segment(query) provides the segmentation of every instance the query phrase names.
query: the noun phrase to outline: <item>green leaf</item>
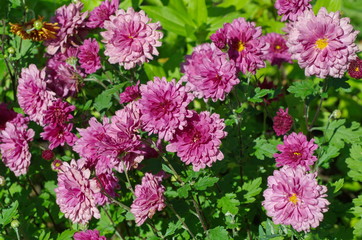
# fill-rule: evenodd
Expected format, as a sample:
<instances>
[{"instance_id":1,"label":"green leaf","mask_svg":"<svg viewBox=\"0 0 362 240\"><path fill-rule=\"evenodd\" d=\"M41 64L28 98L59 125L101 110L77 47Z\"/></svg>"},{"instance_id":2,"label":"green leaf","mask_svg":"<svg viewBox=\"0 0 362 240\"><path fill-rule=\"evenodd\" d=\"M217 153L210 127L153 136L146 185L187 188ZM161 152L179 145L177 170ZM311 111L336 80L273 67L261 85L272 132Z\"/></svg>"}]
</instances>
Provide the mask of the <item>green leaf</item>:
<instances>
[{"instance_id":1,"label":"green leaf","mask_svg":"<svg viewBox=\"0 0 362 240\"><path fill-rule=\"evenodd\" d=\"M201 178L196 182L194 186L196 188L194 189L201 190L207 190L205 189L212 186L220 179L216 177L210 177L206 176L202 178Z\"/></svg>"},{"instance_id":2,"label":"green leaf","mask_svg":"<svg viewBox=\"0 0 362 240\"><path fill-rule=\"evenodd\" d=\"M163 68L163 67L159 66L161 65L157 63L150 64L152 63L145 63L143 66L145 71L148 78L149 79L151 80L155 77L161 77L159 78L166 76L166 74Z\"/></svg>"},{"instance_id":3,"label":"green leaf","mask_svg":"<svg viewBox=\"0 0 362 240\"><path fill-rule=\"evenodd\" d=\"M38 240L49 240L50 238L51 232L46 233L46 232L44 229L38 238Z\"/></svg>"},{"instance_id":4,"label":"green leaf","mask_svg":"<svg viewBox=\"0 0 362 240\"><path fill-rule=\"evenodd\" d=\"M311 80L301 80L303 81L294 82L288 89L288 91L294 95L295 97L300 98L304 100L307 96L312 95L314 95L316 91L314 84L315 83Z\"/></svg>"},{"instance_id":5,"label":"green leaf","mask_svg":"<svg viewBox=\"0 0 362 240\"><path fill-rule=\"evenodd\" d=\"M11 4L12 9L13 8L20 7L21 5L21 0L9 0Z\"/></svg>"},{"instance_id":6,"label":"green leaf","mask_svg":"<svg viewBox=\"0 0 362 240\"><path fill-rule=\"evenodd\" d=\"M163 164L162 165L162 170L163 170L168 173L173 175L174 173L173 172L167 165Z\"/></svg>"},{"instance_id":7,"label":"green leaf","mask_svg":"<svg viewBox=\"0 0 362 240\"><path fill-rule=\"evenodd\" d=\"M188 194L191 189L190 185L187 184L177 189L178 196L181 198L187 198L188 196Z\"/></svg>"},{"instance_id":8,"label":"green leaf","mask_svg":"<svg viewBox=\"0 0 362 240\"><path fill-rule=\"evenodd\" d=\"M239 210L240 202L237 198L236 194L232 193L227 193L226 195L217 201L217 207L222 209L222 211L225 215L228 212L234 215L236 215L237 214Z\"/></svg>"},{"instance_id":9,"label":"green leaf","mask_svg":"<svg viewBox=\"0 0 362 240\"><path fill-rule=\"evenodd\" d=\"M346 159L346 162L350 170L348 173L348 177L349 175L353 180L358 181L362 181L362 147L361 145L353 144L351 148L350 149L350 157Z\"/></svg>"},{"instance_id":10,"label":"green leaf","mask_svg":"<svg viewBox=\"0 0 362 240\"><path fill-rule=\"evenodd\" d=\"M96 97L96 98L94 102L94 106L97 111L100 112L101 110L110 108L112 105L112 100L111 102L112 95L107 93L106 90Z\"/></svg>"},{"instance_id":11,"label":"green leaf","mask_svg":"<svg viewBox=\"0 0 362 240\"><path fill-rule=\"evenodd\" d=\"M11 204L10 208L4 209L2 210L0 218L0 225L1 223L4 227L5 226L10 223L13 219L14 218L17 216L18 212L18 207L19 205L17 200Z\"/></svg>"},{"instance_id":12,"label":"green leaf","mask_svg":"<svg viewBox=\"0 0 362 240\"><path fill-rule=\"evenodd\" d=\"M192 0L189 2L188 9L189 13L193 20L196 22L197 26L200 26L204 23L206 23L208 12L207 14L207 9L206 5L205 0Z\"/></svg>"},{"instance_id":13,"label":"green leaf","mask_svg":"<svg viewBox=\"0 0 362 240\"><path fill-rule=\"evenodd\" d=\"M87 101L83 107L83 111L85 111L89 109L93 102L93 100L91 99Z\"/></svg>"},{"instance_id":14,"label":"green leaf","mask_svg":"<svg viewBox=\"0 0 362 240\"><path fill-rule=\"evenodd\" d=\"M242 202L245 203L251 203L255 201L255 196L259 194L262 190L262 189L260 186L262 182L262 178L260 177L255 179L244 183L242 187L242 190L246 192L243 196L243 198L246 200Z\"/></svg>"},{"instance_id":15,"label":"green leaf","mask_svg":"<svg viewBox=\"0 0 362 240\"><path fill-rule=\"evenodd\" d=\"M72 240L73 238L73 236L76 231L74 230L69 229L64 231L60 234L58 234L58 236L56 240Z\"/></svg>"},{"instance_id":16,"label":"green leaf","mask_svg":"<svg viewBox=\"0 0 362 240\"><path fill-rule=\"evenodd\" d=\"M263 97L266 96L266 95L274 92L274 90L270 89L261 89L258 87L256 88L255 89L255 94L252 98L248 98L249 101L255 103L259 103L263 101Z\"/></svg>"},{"instance_id":17,"label":"green leaf","mask_svg":"<svg viewBox=\"0 0 362 240\"><path fill-rule=\"evenodd\" d=\"M226 229L224 227L220 226L217 227L209 230L209 233L207 239L210 240L225 240L229 239L228 233Z\"/></svg>"},{"instance_id":18,"label":"green leaf","mask_svg":"<svg viewBox=\"0 0 362 240\"><path fill-rule=\"evenodd\" d=\"M263 138L258 138L254 140L255 144L256 145L252 148L255 149L255 152L250 155L254 156L254 154L256 158L260 160L264 160L266 158L264 157L270 158L274 157L273 156L277 151L277 145L283 143L279 140L275 140L270 142L267 140Z\"/></svg>"},{"instance_id":19,"label":"green leaf","mask_svg":"<svg viewBox=\"0 0 362 240\"><path fill-rule=\"evenodd\" d=\"M328 11L329 12L333 12L341 10L342 4L342 0L317 0L317 1L313 8L314 12L317 13L321 7L325 7Z\"/></svg>"},{"instance_id":20,"label":"green leaf","mask_svg":"<svg viewBox=\"0 0 362 240\"><path fill-rule=\"evenodd\" d=\"M333 187L334 185L334 189L333 193L337 193L343 186L344 182L344 178L342 178L332 184Z\"/></svg>"},{"instance_id":21,"label":"green leaf","mask_svg":"<svg viewBox=\"0 0 362 240\"><path fill-rule=\"evenodd\" d=\"M357 236L362 236L362 195L359 195L359 197L355 199L353 199L354 207L352 210L353 210L353 214L358 218L359 218L358 222L354 225L354 229L353 233Z\"/></svg>"},{"instance_id":22,"label":"green leaf","mask_svg":"<svg viewBox=\"0 0 362 240\"><path fill-rule=\"evenodd\" d=\"M336 157L340 154L340 148L339 148L334 145L331 145L330 143L326 149L318 160L317 166L326 165L329 161L330 160Z\"/></svg>"},{"instance_id":23,"label":"green leaf","mask_svg":"<svg viewBox=\"0 0 362 240\"><path fill-rule=\"evenodd\" d=\"M168 227L164 236L164 237L173 235L174 234L176 230L180 229L181 225L182 227L182 223L179 219L176 223L176 224L172 222L169 223Z\"/></svg>"},{"instance_id":24,"label":"green leaf","mask_svg":"<svg viewBox=\"0 0 362 240\"><path fill-rule=\"evenodd\" d=\"M357 143L361 143L362 129L359 123L355 122L353 122L348 126L345 119L338 119L340 120L332 121L330 124L326 132L324 128L315 128L324 131L325 136L329 144L335 145L338 148L343 148L346 142L347 143L353 144Z\"/></svg>"}]
</instances>

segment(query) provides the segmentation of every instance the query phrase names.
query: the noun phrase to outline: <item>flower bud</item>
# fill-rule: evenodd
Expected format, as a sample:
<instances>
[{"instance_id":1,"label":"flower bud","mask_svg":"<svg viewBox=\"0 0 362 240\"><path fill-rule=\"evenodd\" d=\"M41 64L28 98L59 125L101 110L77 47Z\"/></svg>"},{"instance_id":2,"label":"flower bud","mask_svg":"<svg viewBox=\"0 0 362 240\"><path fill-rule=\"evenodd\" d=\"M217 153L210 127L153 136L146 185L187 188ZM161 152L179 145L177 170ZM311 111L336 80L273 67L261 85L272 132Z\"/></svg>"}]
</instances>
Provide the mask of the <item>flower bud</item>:
<instances>
[{"instance_id":1,"label":"flower bud","mask_svg":"<svg viewBox=\"0 0 362 240\"><path fill-rule=\"evenodd\" d=\"M0 187L4 186L6 182L4 177L2 176L0 176Z\"/></svg>"},{"instance_id":2,"label":"flower bud","mask_svg":"<svg viewBox=\"0 0 362 240\"><path fill-rule=\"evenodd\" d=\"M337 109L338 110L334 110L332 114L332 117L336 119L339 119L341 116L341 111Z\"/></svg>"},{"instance_id":3,"label":"flower bud","mask_svg":"<svg viewBox=\"0 0 362 240\"><path fill-rule=\"evenodd\" d=\"M9 47L7 50L8 53L12 55L15 54L15 49L13 47Z\"/></svg>"},{"instance_id":4,"label":"flower bud","mask_svg":"<svg viewBox=\"0 0 362 240\"><path fill-rule=\"evenodd\" d=\"M33 27L37 30L41 30L43 28L43 24L42 21L38 20L37 20L33 23Z\"/></svg>"},{"instance_id":5,"label":"flower bud","mask_svg":"<svg viewBox=\"0 0 362 240\"><path fill-rule=\"evenodd\" d=\"M14 228L18 228L20 226L20 222L19 221L15 219L15 221L14 219L11 223L11 227Z\"/></svg>"}]
</instances>

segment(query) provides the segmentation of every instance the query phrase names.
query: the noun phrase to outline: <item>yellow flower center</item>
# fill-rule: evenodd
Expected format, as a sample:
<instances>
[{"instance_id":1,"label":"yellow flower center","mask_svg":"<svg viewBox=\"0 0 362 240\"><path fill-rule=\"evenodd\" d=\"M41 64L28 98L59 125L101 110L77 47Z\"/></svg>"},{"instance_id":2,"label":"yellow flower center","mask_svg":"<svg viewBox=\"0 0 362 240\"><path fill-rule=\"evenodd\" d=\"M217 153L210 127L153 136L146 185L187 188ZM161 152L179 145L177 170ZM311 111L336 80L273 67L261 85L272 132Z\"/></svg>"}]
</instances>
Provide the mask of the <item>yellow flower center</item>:
<instances>
[{"instance_id":1,"label":"yellow flower center","mask_svg":"<svg viewBox=\"0 0 362 240\"><path fill-rule=\"evenodd\" d=\"M302 153L296 152L292 153L296 156L300 156L301 154Z\"/></svg>"},{"instance_id":2,"label":"yellow flower center","mask_svg":"<svg viewBox=\"0 0 362 240\"><path fill-rule=\"evenodd\" d=\"M359 67L358 66L354 69L356 72L360 71Z\"/></svg>"},{"instance_id":3,"label":"yellow flower center","mask_svg":"<svg viewBox=\"0 0 362 240\"><path fill-rule=\"evenodd\" d=\"M315 42L316 48L320 49L321 50L322 50L328 46L328 39L324 38L321 38L319 39Z\"/></svg>"},{"instance_id":4,"label":"yellow flower center","mask_svg":"<svg viewBox=\"0 0 362 240\"><path fill-rule=\"evenodd\" d=\"M61 164L62 163L58 162L56 163L55 164L56 168L57 167L61 166Z\"/></svg>"},{"instance_id":5,"label":"yellow flower center","mask_svg":"<svg viewBox=\"0 0 362 240\"><path fill-rule=\"evenodd\" d=\"M276 50L280 50L281 48L281 46L277 45L275 47Z\"/></svg>"},{"instance_id":6,"label":"yellow flower center","mask_svg":"<svg viewBox=\"0 0 362 240\"><path fill-rule=\"evenodd\" d=\"M244 50L245 48L244 43L241 41L239 41L237 45L237 48L236 48L238 52L240 52Z\"/></svg>"},{"instance_id":7,"label":"yellow flower center","mask_svg":"<svg viewBox=\"0 0 362 240\"><path fill-rule=\"evenodd\" d=\"M297 204L297 203L299 200L295 193L294 192L290 198L289 196L289 201L293 203L293 204Z\"/></svg>"}]
</instances>

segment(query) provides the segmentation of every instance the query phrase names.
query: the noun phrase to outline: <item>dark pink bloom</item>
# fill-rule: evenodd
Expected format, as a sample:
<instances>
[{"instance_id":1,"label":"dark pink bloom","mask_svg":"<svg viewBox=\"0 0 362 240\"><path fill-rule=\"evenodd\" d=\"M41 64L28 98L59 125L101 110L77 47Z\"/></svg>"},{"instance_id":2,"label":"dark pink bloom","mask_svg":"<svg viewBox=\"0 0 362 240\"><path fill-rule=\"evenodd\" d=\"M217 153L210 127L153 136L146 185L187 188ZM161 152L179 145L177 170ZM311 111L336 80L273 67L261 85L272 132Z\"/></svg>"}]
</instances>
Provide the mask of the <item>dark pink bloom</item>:
<instances>
[{"instance_id":1,"label":"dark pink bloom","mask_svg":"<svg viewBox=\"0 0 362 240\"><path fill-rule=\"evenodd\" d=\"M72 119L73 119L73 117L71 113L75 110L75 106L68 104L70 103L65 102L60 99L58 99L52 103L52 106L48 107L48 108L44 113L44 124L62 124L67 122Z\"/></svg>"},{"instance_id":2,"label":"dark pink bloom","mask_svg":"<svg viewBox=\"0 0 362 240\"><path fill-rule=\"evenodd\" d=\"M96 179L100 189L103 191L104 190L107 194L108 195L114 198L117 196L117 193L114 191L119 188L118 180L112 171L108 173L104 173L97 175ZM111 199L110 199L105 195L101 192L100 192L96 194L95 195L96 201L98 205L103 205L107 203L111 203Z\"/></svg>"},{"instance_id":3,"label":"dark pink bloom","mask_svg":"<svg viewBox=\"0 0 362 240\"><path fill-rule=\"evenodd\" d=\"M323 219L323 213L327 211L329 203L326 198L327 187L318 184L316 178L316 173L306 173L304 167L300 166L296 168L292 168L285 166L283 168L274 171L273 176L268 176L268 188L264 191L263 195L265 199L262 204L266 210L268 216L272 217L274 223L279 224L290 225L298 232L302 231L309 232L311 228L316 228Z\"/></svg>"},{"instance_id":4,"label":"dark pink bloom","mask_svg":"<svg viewBox=\"0 0 362 240\"><path fill-rule=\"evenodd\" d=\"M7 122L12 120L16 118L18 114L12 110L8 108L6 103L0 103L0 133L2 129L3 130L4 130Z\"/></svg>"},{"instance_id":5,"label":"dark pink bloom","mask_svg":"<svg viewBox=\"0 0 362 240\"><path fill-rule=\"evenodd\" d=\"M74 223L86 224L93 217L100 219L100 213L96 206L95 194L99 193L100 189L95 179L90 179L90 175L91 173L89 169L83 169L79 168L76 161L72 159L71 163L63 162L58 173L58 187L53 190L56 192L56 202L60 207L60 211L69 219Z\"/></svg>"},{"instance_id":6,"label":"dark pink bloom","mask_svg":"<svg viewBox=\"0 0 362 240\"><path fill-rule=\"evenodd\" d=\"M161 184L162 180L162 176L157 175L153 175L150 173L146 173L142 180L142 185L135 185L135 194L136 198L133 202L131 206L131 211L135 216L137 225L140 226L148 219L146 218L152 218L156 211L160 211L166 206L164 196L165 187Z\"/></svg>"},{"instance_id":7,"label":"dark pink bloom","mask_svg":"<svg viewBox=\"0 0 362 240\"><path fill-rule=\"evenodd\" d=\"M73 124L69 123L67 124L51 124L44 127L44 132L40 133L40 135L44 140L48 140L50 142L49 149L53 149L60 145L63 146L66 142L69 146L73 146L74 143L76 139L76 137L71 131L73 127Z\"/></svg>"},{"instance_id":8,"label":"dark pink bloom","mask_svg":"<svg viewBox=\"0 0 362 240\"><path fill-rule=\"evenodd\" d=\"M362 78L362 59L357 58L356 60L351 61L348 70L348 72L351 77L358 79Z\"/></svg>"},{"instance_id":9,"label":"dark pink bloom","mask_svg":"<svg viewBox=\"0 0 362 240\"><path fill-rule=\"evenodd\" d=\"M311 7L310 1L312 0L276 0L274 7L278 10L278 15L282 16L282 21L286 21L288 20L293 21L297 20L298 16L302 15L304 11L306 11L310 10L312 6Z\"/></svg>"},{"instance_id":10,"label":"dark pink bloom","mask_svg":"<svg viewBox=\"0 0 362 240\"><path fill-rule=\"evenodd\" d=\"M140 89L142 97L139 101L140 110L142 114L141 119L144 124L144 129L150 133L148 134L154 133L158 134L160 139L164 139L167 141L173 138L176 129L183 129L186 124L186 118L192 113L187 109L187 105L194 99L191 93L187 93L184 87L173 79L170 83L164 77L161 79L155 76L154 81L150 81L145 85L141 85Z\"/></svg>"},{"instance_id":11,"label":"dark pink bloom","mask_svg":"<svg viewBox=\"0 0 362 240\"><path fill-rule=\"evenodd\" d=\"M163 32L157 31L160 27L159 22L155 23L150 23L151 19L147 17L144 11L135 12L133 8L128 8L127 13L122 9L116 11L115 15L110 16L110 20L104 21L104 27L107 31L100 33L104 39L103 42L106 44L105 49L105 55L110 57L109 62L113 64L118 63L126 69L130 69L136 66L153 59L153 55L157 55L159 54L156 48L163 44L159 41L163 36Z\"/></svg>"},{"instance_id":12,"label":"dark pink bloom","mask_svg":"<svg viewBox=\"0 0 362 240\"><path fill-rule=\"evenodd\" d=\"M131 102L141 97L141 94L139 88L139 82L135 85L134 85L126 87L124 91L119 95L120 99L120 103L122 104Z\"/></svg>"},{"instance_id":13,"label":"dark pink bloom","mask_svg":"<svg viewBox=\"0 0 362 240\"><path fill-rule=\"evenodd\" d=\"M358 49L357 45L354 43L359 32L354 30L349 18L340 18L339 12L335 12L328 13L326 9L323 6L315 16L313 11L305 11L295 22L291 23L284 29L288 34L287 44L289 51L292 55L292 59L297 59L300 67L305 69L305 75L310 76L314 75L320 78L326 78L328 75L336 78L341 78L348 69L349 63L356 58L356 53Z\"/></svg>"},{"instance_id":14,"label":"dark pink bloom","mask_svg":"<svg viewBox=\"0 0 362 240\"><path fill-rule=\"evenodd\" d=\"M286 45L286 41L282 35L275 33L269 33L266 35L261 37L262 41L268 43L269 47L263 51L264 55L264 59L270 61L271 65L276 65L280 66L283 62L287 62L292 63L291 56L292 55L288 52L288 48Z\"/></svg>"},{"instance_id":15,"label":"dark pink bloom","mask_svg":"<svg viewBox=\"0 0 362 240\"><path fill-rule=\"evenodd\" d=\"M220 49L226 48L225 47L227 43L227 37L225 32L225 28L220 28L222 29L218 29L214 35L213 33L210 37L211 40L215 45L217 47Z\"/></svg>"},{"instance_id":16,"label":"dark pink bloom","mask_svg":"<svg viewBox=\"0 0 362 240\"><path fill-rule=\"evenodd\" d=\"M99 46L98 42L94 39L86 39L83 44L83 45L79 47L79 52L78 56L80 65L85 71L88 75L95 72L99 69L101 68L101 64L99 55L98 54L99 50Z\"/></svg>"},{"instance_id":17,"label":"dark pink bloom","mask_svg":"<svg viewBox=\"0 0 362 240\"><path fill-rule=\"evenodd\" d=\"M278 145L277 148L281 153L274 154L277 163L276 166L282 166L287 165L295 169L299 165L304 167L308 170L310 170L309 166L313 165L317 158L313 155L314 151L318 148L318 144L314 144L314 139L308 141L306 136L302 133L295 134L294 132L288 136L284 136L284 140L283 144Z\"/></svg>"},{"instance_id":18,"label":"dark pink bloom","mask_svg":"<svg viewBox=\"0 0 362 240\"><path fill-rule=\"evenodd\" d=\"M98 230L88 230L84 231L75 233L73 237L74 239L75 240L106 240L106 237L98 235L100 234Z\"/></svg>"},{"instance_id":19,"label":"dark pink bloom","mask_svg":"<svg viewBox=\"0 0 362 240\"><path fill-rule=\"evenodd\" d=\"M109 20L109 17L115 13L119 6L119 0L105 0L97 7L92 10L86 24L88 28L96 28L100 27L103 28L104 26L104 22L105 20Z\"/></svg>"},{"instance_id":20,"label":"dark pink bloom","mask_svg":"<svg viewBox=\"0 0 362 240\"><path fill-rule=\"evenodd\" d=\"M44 160L48 160L48 161L52 159L54 156L54 154L52 150L48 149L47 149L43 151L42 152L42 157Z\"/></svg>"},{"instance_id":21,"label":"dark pink bloom","mask_svg":"<svg viewBox=\"0 0 362 240\"><path fill-rule=\"evenodd\" d=\"M281 107L273 119L273 128L276 133L277 136L283 135L287 133L291 128L293 124L293 118L288 113L288 108L284 111Z\"/></svg>"},{"instance_id":22,"label":"dark pink bloom","mask_svg":"<svg viewBox=\"0 0 362 240\"><path fill-rule=\"evenodd\" d=\"M180 159L187 164L193 164L193 171L198 171L206 167L206 166L211 167L212 164L218 160L222 160L224 157L223 153L219 150L221 143L221 139L227 135L227 132L223 131L225 127L223 119L220 119L219 115L215 113L211 114L205 111L199 114L194 111L192 118L187 119L187 126L182 130L177 130L174 137L166 147L166 150L170 152L176 152Z\"/></svg>"},{"instance_id":23,"label":"dark pink bloom","mask_svg":"<svg viewBox=\"0 0 362 240\"><path fill-rule=\"evenodd\" d=\"M52 170L54 171L58 171L60 170L63 163L64 162L58 159L57 159L53 161L51 165Z\"/></svg>"},{"instance_id":24,"label":"dark pink bloom","mask_svg":"<svg viewBox=\"0 0 362 240\"><path fill-rule=\"evenodd\" d=\"M225 95L231 91L234 85L238 84L240 82L236 75L236 69L233 60L229 61L227 53L224 53L213 44L206 43L196 47L191 55L186 56L186 61L182 66L181 72L186 73L180 80L187 83L186 86L187 90L193 91L196 97L205 99L211 98L214 102L225 99Z\"/></svg>"}]
</instances>

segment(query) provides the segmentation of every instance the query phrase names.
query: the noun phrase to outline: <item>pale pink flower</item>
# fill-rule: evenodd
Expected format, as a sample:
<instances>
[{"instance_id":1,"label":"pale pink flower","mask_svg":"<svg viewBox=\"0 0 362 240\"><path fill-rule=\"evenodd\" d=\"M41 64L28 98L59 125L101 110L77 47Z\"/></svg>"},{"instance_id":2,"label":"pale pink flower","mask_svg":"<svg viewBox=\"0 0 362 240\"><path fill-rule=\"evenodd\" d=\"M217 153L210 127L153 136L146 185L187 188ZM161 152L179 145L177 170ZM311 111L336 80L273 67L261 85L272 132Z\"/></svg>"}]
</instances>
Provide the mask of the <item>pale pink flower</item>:
<instances>
[{"instance_id":1,"label":"pale pink flower","mask_svg":"<svg viewBox=\"0 0 362 240\"><path fill-rule=\"evenodd\" d=\"M278 10L278 15L282 16L282 21L286 21L288 20L293 21L297 20L298 16L302 15L304 11L312 10L311 9L311 3L310 5L311 0L276 0L274 7Z\"/></svg>"},{"instance_id":2,"label":"pale pink flower","mask_svg":"<svg viewBox=\"0 0 362 240\"><path fill-rule=\"evenodd\" d=\"M119 0L105 0L97 7L92 10L86 24L88 28L95 28L99 27L103 28L104 26L104 22L105 20L109 20L109 17L115 13L119 6Z\"/></svg>"}]
</instances>

